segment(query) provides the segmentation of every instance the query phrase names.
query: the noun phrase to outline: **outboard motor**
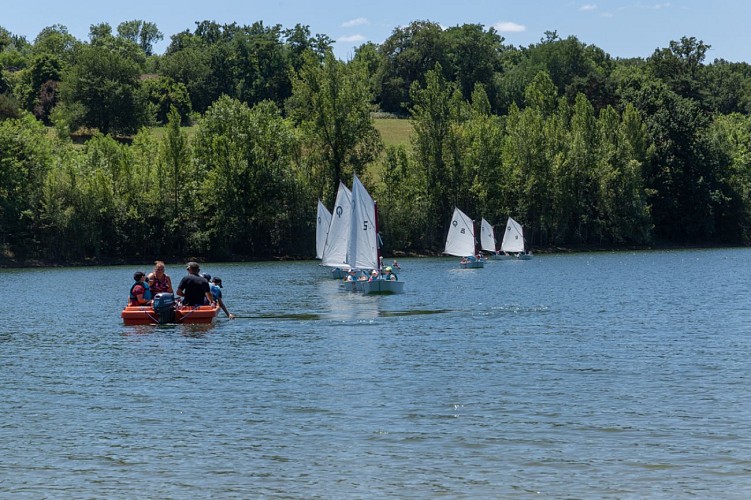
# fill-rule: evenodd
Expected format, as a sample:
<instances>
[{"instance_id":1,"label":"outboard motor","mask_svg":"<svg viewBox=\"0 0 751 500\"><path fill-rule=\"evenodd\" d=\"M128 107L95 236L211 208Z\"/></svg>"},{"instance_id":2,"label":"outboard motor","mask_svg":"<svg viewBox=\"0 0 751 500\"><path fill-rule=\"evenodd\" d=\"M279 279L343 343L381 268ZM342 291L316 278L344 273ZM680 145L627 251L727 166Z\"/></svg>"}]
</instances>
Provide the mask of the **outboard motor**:
<instances>
[{"instance_id":1,"label":"outboard motor","mask_svg":"<svg viewBox=\"0 0 751 500\"><path fill-rule=\"evenodd\" d=\"M173 294L164 292L164 293L157 293L153 299L153 310L158 316L159 324L164 324L174 322L175 310L175 298Z\"/></svg>"}]
</instances>

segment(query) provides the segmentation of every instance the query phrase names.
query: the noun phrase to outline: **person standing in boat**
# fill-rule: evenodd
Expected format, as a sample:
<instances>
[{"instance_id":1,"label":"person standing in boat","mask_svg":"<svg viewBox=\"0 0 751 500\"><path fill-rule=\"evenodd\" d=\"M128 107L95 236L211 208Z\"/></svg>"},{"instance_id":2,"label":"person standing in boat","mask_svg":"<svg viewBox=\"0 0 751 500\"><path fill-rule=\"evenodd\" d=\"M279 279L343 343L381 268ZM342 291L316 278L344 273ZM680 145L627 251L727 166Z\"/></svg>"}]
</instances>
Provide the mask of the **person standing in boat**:
<instances>
[{"instance_id":1,"label":"person standing in boat","mask_svg":"<svg viewBox=\"0 0 751 500\"><path fill-rule=\"evenodd\" d=\"M165 273L165 265L163 261L156 260L155 263L154 270L149 275L149 282L151 289L152 295L156 295L158 293L173 293L173 289L170 276Z\"/></svg>"},{"instance_id":2,"label":"person standing in boat","mask_svg":"<svg viewBox=\"0 0 751 500\"><path fill-rule=\"evenodd\" d=\"M149 287L145 280L146 276L144 272L136 271L133 276L135 283L131 286L129 300L129 305L151 305L151 292Z\"/></svg>"},{"instance_id":3,"label":"person standing in boat","mask_svg":"<svg viewBox=\"0 0 751 500\"><path fill-rule=\"evenodd\" d=\"M190 306L199 306L204 305L205 300L209 303L214 302L208 281L200 275L200 267L198 263L192 261L187 264L186 269L188 273L180 282L177 289L177 295L183 298L183 303Z\"/></svg>"}]
</instances>

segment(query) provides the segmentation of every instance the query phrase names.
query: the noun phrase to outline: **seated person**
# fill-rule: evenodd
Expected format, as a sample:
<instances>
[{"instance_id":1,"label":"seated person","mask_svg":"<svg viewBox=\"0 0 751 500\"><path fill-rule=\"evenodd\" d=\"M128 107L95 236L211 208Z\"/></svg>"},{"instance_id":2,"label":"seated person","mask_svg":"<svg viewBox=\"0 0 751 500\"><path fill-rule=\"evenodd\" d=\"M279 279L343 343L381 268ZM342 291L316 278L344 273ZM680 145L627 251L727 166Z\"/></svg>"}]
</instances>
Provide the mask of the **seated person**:
<instances>
[{"instance_id":1,"label":"seated person","mask_svg":"<svg viewBox=\"0 0 751 500\"><path fill-rule=\"evenodd\" d=\"M368 280L368 281L372 281L377 280L379 275L378 271L374 269L375 270L372 270L370 277Z\"/></svg>"},{"instance_id":2,"label":"seated person","mask_svg":"<svg viewBox=\"0 0 751 500\"><path fill-rule=\"evenodd\" d=\"M214 301L208 281L199 275L200 267L198 263L194 262L189 262L186 267L188 273L181 281L177 289L177 295L183 298L183 304L190 306L199 306L204 305L205 300L210 303Z\"/></svg>"},{"instance_id":3,"label":"seated person","mask_svg":"<svg viewBox=\"0 0 751 500\"><path fill-rule=\"evenodd\" d=\"M225 313L229 319L233 319L236 317L229 312L223 301L221 288L223 288L221 278L214 276L213 278L207 274L203 274L203 277L207 279L209 282L211 293L215 301Z\"/></svg>"},{"instance_id":4,"label":"seated person","mask_svg":"<svg viewBox=\"0 0 751 500\"><path fill-rule=\"evenodd\" d=\"M173 293L173 289L171 279L165 272L165 264L161 261L155 261L154 269L148 276L148 281L153 295L160 293Z\"/></svg>"},{"instance_id":5,"label":"seated person","mask_svg":"<svg viewBox=\"0 0 751 500\"><path fill-rule=\"evenodd\" d=\"M129 305L151 305L151 292L146 280L146 276L144 272L138 271L134 273L133 278L135 282L132 286L130 290Z\"/></svg>"},{"instance_id":6,"label":"seated person","mask_svg":"<svg viewBox=\"0 0 751 500\"><path fill-rule=\"evenodd\" d=\"M347 275L344 279L345 282L351 282L356 281L356 272L354 269L350 269L350 270Z\"/></svg>"},{"instance_id":7,"label":"seated person","mask_svg":"<svg viewBox=\"0 0 751 500\"><path fill-rule=\"evenodd\" d=\"M387 266L384 270L383 279L386 280L392 281L396 281L398 278L395 273L392 272L392 268Z\"/></svg>"}]
</instances>

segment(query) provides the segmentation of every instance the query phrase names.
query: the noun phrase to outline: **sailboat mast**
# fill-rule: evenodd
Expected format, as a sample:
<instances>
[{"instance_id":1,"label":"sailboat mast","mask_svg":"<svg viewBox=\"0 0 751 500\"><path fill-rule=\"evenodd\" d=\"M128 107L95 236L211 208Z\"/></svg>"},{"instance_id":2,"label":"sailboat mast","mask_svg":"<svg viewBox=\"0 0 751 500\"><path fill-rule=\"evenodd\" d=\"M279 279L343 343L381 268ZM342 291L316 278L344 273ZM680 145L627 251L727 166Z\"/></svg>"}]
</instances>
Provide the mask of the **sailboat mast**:
<instances>
[{"instance_id":1,"label":"sailboat mast","mask_svg":"<svg viewBox=\"0 0 751 500\"><path fill-rule=\"evenodd\" d=\"M379 227L378 206L377 201L374 200L374 207L375 221L374 219L375 227L376 240L377 256L377 264L379 267L378 271L381 272L382 265L381 246L381 240L379 232Z\"/></svg>"},{"instance_id":2,"label":"sailboat mast","mask_svg":"<svg viewBox=\"0 0 751 500\"><path fill-rule=\"evenodd\" d=\"M474 220L472 221L473 229L474 251L474 255L476 256L480 254L480 249L478 240L477 235L477 226L475 221Z\"/></svg>"}]
</instances>

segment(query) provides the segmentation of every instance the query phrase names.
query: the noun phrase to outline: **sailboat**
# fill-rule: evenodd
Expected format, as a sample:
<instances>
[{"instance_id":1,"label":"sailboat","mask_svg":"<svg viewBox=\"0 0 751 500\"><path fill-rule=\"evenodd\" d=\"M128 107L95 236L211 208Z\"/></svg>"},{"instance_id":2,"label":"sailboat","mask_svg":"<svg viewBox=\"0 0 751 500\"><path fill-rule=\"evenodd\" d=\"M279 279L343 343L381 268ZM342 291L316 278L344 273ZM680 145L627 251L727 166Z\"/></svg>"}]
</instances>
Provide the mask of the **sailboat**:
<instances>
[{"instance_id":1,"label":"sailboat","mask_svg":"<svg viewBox=\"0 0 751 500\"><path fill-rule=\"evenodd\" d=\"M337 279L341 279L345 277L349 268L346 260L352 214L352 192L340 181L334 208L327 234L321 261L321 265L332 268L331 277Z\"/></svg>"},{"instance_id":2,"label":"sailboat","mask_svg":"<svg viewBox=\"0 0 751 500\"><path fill-rule=\"evenodd\" d=\"M332 215L319 198L318 203L316 229L316 259L322 259L325 247L326 240L331 222Z\"/></svg>"},{"instance_id":3,"label":"sailboat","mask_svg":"<svg viewBox=\"0 0 751 500\"><path fill-rule=\"evenodd\" d=\"M482 218L481 221L481 236L480 241L482 250L489 253L489 258L492 259L497 260L501 257L496 249L496 241L493 228L486 219Z\"/></svg>"},{"instance_id":4,"label":"sailboat","mask_svg":"<svg viewBox=\"0 0 751 500\"><path fill-rule=\"evenodd\" d=\"M474 222L465 214L459 209L455 207L448 233L445 246L444 253L450 255L461 257L460 264L462 268L484 268L484 260L475 257L475 239Z\"/></svg>"},{"instance_id":5,"label":"sailboat","mask_svg":"<svg viewBox=\"0 0 751 500\"><path fill-rule=\"evenodd\" d=\"M352 197L352 221L347 253L347 263L351 269L368 270L372 272L370 280L364 281L356 281L356 288L366 294L390 294L403 293L404 285L403 281L385 279L380 271L380 239L378 233L377 208L376 204L356 175L353 180Z\"/></svg>"},{"instance_id":6,"label":"sailboat","mask_svg":"<svg viewBox=\"0 0 751 500\"><path fill-rule=\"evenodd\" d=\"M506 255L521 260L528 260L532 258L532 252L525 252L525 243L522 226L516 221L509 216L501 246L501 250Z\"/></svg>"}]
</instances>

